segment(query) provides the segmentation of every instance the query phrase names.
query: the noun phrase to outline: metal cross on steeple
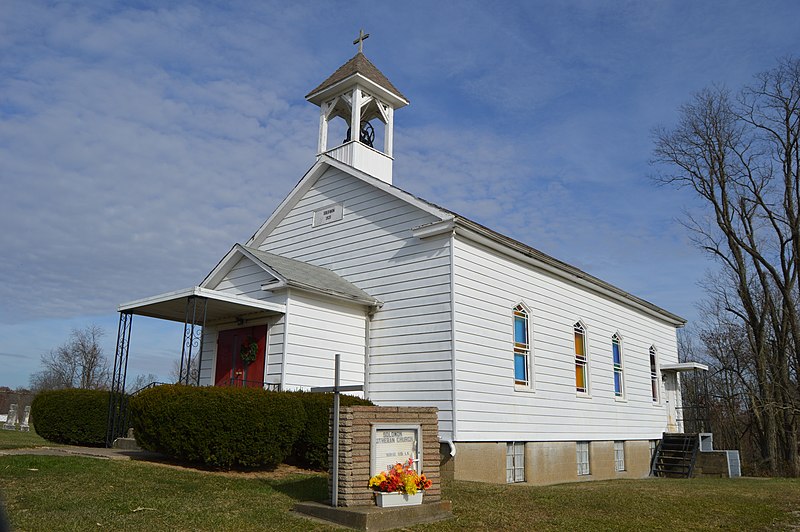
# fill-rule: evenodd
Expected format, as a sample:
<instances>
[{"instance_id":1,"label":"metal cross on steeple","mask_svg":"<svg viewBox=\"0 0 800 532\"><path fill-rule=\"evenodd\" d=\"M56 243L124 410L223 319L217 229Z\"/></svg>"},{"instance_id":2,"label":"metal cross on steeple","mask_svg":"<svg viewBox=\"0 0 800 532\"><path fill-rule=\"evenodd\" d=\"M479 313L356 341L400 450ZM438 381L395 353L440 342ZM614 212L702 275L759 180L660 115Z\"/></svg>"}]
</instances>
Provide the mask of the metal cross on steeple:
<instances>
[{"instance_id":1,"label":"metal cross on steeple","mask_svg":"<svg viewBox=\"0 0 800 532\"><path fill-rule=\"evenodd\" d=\"M353 41L353 45L358 44L359 47L358 51L359 53L363 53L363 41L369 37L369 34L365 34L362 27L359 33L359 37L355 40Z\"/></svg>"}]
</instances>

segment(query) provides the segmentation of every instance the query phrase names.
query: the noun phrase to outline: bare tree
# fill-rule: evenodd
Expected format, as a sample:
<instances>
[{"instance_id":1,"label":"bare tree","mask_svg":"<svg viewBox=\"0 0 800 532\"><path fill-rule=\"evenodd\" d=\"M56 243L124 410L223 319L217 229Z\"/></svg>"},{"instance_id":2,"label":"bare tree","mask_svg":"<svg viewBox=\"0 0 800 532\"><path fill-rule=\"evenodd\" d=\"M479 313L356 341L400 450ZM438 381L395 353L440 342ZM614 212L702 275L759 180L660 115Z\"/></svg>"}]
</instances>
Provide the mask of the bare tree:
<instances>
[{"instance_id":1,"label":"bare tree","mask_svg":"<svg viewBox=\"0 0 800 532\"><path fill-rule=\"evenodd\" d=\"M100 338L104 335L103 329L95 325L91 325L81 329L73 329L68 340L64 343L41 357L42 370L30 376L31 387L35 390L75 388L90 389L98 389L107 388L110 378L110 373L107 360L99 343Z\"/></svg>"},{"instance_id":2,"label":"bare tree","mask_svg":"<svg viewBox=\"0 0 800 532\"><path fill-rule=\"evenodd\" d=\"M193 385L198 383L199 373L199 356L192 358L189 368L183 367L183 374L181 374L181 364L180 360L175 360L169 374L169 378L176 383L183 383L187 382L187 370L188 372L188 380L189 384Z\"/></svg>"},{"instance_id":3,"label":"bare tree","mask_svg":"<svg viewBox=\"0 0 800 532\"><path fill-rule=\"evenodd\" d=\"M745 392L764 463L771 474L800 475L798 441L800 426L800 315L797 308L800 301L800 172L800 60L790 58L780 61L776 68L758 75L754 84L741 91L735 99L727 89L715 88L702 91L680 109L680 120L676 128L656 131L656 161L672 169L659 177L661 182L692 190L709 207L707 216L687 217L686 226L691 230L695 243L719 262L722 272L707 286L717 323L707 329L702 342L719 369L737 380L736 390Z\"/></svg>"}]
</instances>

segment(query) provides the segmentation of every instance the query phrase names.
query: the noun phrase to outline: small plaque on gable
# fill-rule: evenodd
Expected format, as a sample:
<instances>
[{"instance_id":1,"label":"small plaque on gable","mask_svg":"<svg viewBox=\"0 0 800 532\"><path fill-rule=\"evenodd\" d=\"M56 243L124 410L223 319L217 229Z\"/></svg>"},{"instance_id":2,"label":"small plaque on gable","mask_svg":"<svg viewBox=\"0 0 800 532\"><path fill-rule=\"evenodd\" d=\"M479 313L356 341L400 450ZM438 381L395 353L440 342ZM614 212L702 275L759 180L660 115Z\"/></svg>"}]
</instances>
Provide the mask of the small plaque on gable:
<instances>
[{"instance_id":1,"label":"small plaque on gable","mask_svg":"<svg viewBox=\"0 0 800 532\"><path fill-rule=\"evenodd\" d=\"M377 424L372 426L371 449L371 477L391 468L398 463L406 463L410 457L414 462L414 469L421 473L422 456L420 432L420 425L401 426Z\"/></svg>"},{"instance_id":2,"label":"small plaque on gable","mask_svg":"<svg viewBox=\"0 0 800 532\"><path fill-rule=\"evenodd\" d=\"M342 220L343 216L343 208L342 204L333 204L314 211L313 225L314 227Z\"/></svg>"}]
</instances>

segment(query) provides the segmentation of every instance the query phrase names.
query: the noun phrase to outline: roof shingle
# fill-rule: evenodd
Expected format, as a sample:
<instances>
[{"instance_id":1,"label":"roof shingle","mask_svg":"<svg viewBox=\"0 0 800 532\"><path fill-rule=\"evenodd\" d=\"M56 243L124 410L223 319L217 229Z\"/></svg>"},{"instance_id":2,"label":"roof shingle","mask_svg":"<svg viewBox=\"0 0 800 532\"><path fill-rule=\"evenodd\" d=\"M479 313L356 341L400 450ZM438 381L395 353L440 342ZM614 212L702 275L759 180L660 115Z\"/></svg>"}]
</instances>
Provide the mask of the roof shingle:
<instances>
[{"instance_id":1,"label":"roof shingle","mask_svg":"<svg viewBox=\"0 0 800 532\"><path fill-rule=\"evenodd\" d=\"M332 271L328 269L260 250L251 247L241 246L273 271L285 279L288 285L303 289L316 291L372 305L380 304L378 300Z\"/></svg>"},{"instance_id":2,"label":"roof shingle","mask_svg":"<svg viewBox=\"0 0 800 532\"><path fill-rule=\"evenodd\" d=\"M388 79L375 65L370 62L362 52L358 52L356 55L338 69L329 77L318 86L306 95L306 99L355 74L359 73L375 83L397 95L404 100L409 101Z\"/></svg>"}]
</instances>

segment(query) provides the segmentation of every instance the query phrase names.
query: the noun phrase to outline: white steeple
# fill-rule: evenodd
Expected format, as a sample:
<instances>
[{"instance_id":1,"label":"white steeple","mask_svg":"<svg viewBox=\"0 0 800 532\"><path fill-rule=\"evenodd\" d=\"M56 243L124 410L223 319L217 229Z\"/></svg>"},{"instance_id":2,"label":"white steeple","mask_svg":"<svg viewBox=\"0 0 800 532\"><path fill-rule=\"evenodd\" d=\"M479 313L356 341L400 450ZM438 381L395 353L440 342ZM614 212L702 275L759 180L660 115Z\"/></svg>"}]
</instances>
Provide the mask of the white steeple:
<instances>
[{"instance_id":1,"label":"white steeple","mask_svg":"<svg viewBox=\"0 0 800 532\"><path fill-rule=\"evenodd\" d=\"M324 154L376 177L388 183L392 184L393 138L393 111L410 103L393 85L363 54L363 41L370 36L362 31L353 43L359 45L358 53L306 96L307 100L321 108L318 149L318 156ZM337 117L343 119L348 125L348 133L342 144L328 147L328 136L329 122ZM373 122L383 124L383 148L374 146L375 132Z\"/></svg>"}]
</instances>

